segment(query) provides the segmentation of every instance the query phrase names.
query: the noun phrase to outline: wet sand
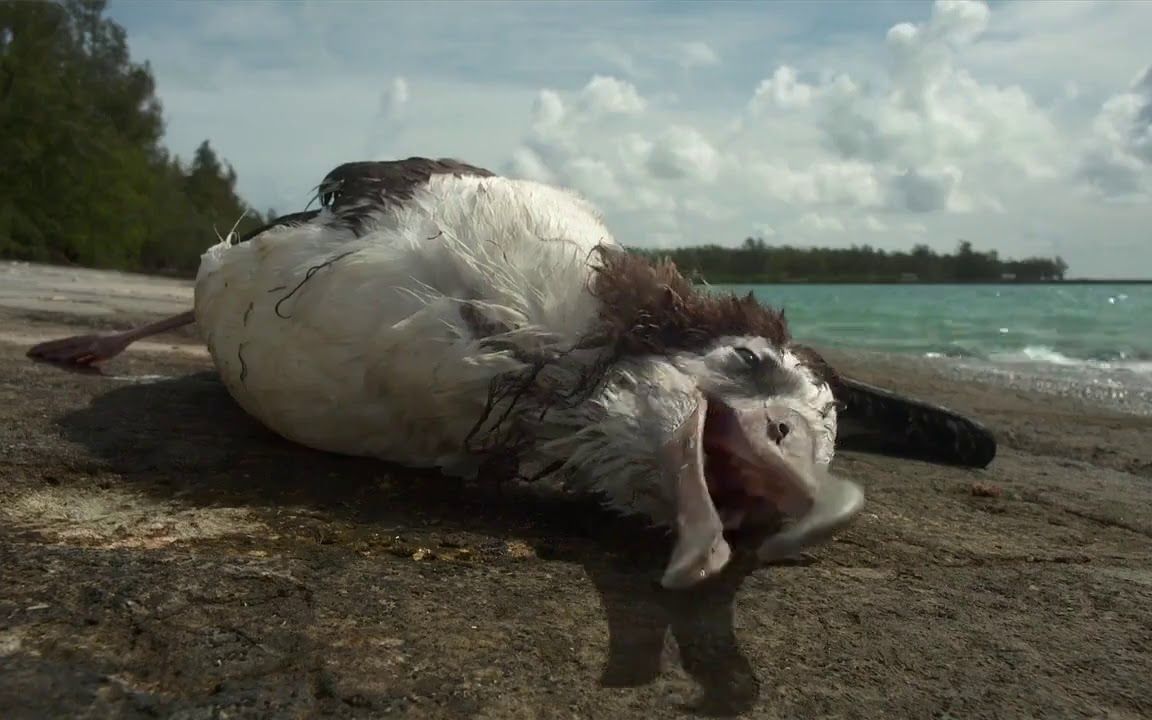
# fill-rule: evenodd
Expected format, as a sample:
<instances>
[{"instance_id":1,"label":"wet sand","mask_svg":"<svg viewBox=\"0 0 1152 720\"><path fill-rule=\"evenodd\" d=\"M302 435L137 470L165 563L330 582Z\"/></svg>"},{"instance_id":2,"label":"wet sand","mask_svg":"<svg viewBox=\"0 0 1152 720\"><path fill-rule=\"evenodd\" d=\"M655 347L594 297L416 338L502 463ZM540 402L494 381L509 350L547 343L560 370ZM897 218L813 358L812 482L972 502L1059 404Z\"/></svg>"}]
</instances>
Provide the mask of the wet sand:
<instances>
[{"instance_id":1,"label":"wet sand","mask_svg":"<svg viewBox=\"0 0 1152 720\"><path fill-rule=\"evenodd\" d=\"M654 718L687 715L758 717L1140 718L1152 715L1152 420L1097 408L1079 401L949 378L917 359L830 356L845 371L972 413L998 433L1001 452L988 470L975 471L849 452L839 454L833 470L862 482L869 496L864 516L844 535L792 565L759 568L741 551L723 578L687 593L669 593L654 586L668 543L582 503L459 484L373 462L311 452L275 437L240 412L219 384L192 328L136 346L95 374L70 373L25 359L29 343L179 312L191 301L188 282L0 263L0 717L380 717Z\"/></svg>"}]
</instances>

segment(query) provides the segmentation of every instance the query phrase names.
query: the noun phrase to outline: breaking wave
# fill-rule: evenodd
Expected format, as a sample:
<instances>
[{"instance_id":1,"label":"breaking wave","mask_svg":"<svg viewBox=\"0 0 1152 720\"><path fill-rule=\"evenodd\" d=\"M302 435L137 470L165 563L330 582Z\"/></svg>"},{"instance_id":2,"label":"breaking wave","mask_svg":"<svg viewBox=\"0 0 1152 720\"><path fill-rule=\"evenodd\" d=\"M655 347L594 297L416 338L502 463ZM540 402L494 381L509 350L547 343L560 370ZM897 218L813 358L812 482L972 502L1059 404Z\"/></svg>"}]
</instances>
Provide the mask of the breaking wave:
<instances>
[{"instance_id":1,"label":"breaking wave","mask_svg":"<svg viewBox=\"0 0 1152 720\"><path fill-rule=\"evenodd\" d=\"M1144 374L1152 374L1152 358L1141 353L1133 354L1122 351L1102 351L1095 353L1090 357L1075 357L1047 346L1031 345L1015 350L1005 350L1001 349L985 352L951 349L947 351L928 351L923 354L929 358L966 360L964 359L982 360L992 363L1008 365L1045 365L1068 368L1082 368L1102 370L1116 370Z\"/></svg>"},{"instance_id":2,"label":"breaking wave","mask_svg":"<svg viewBox=\"0 0 1152 720\"><path fill-rule=\"evenodd\" d=\"M927 358L939 368L1016 387L1028 387L1096 400L1142 414L1152 414L1152 285L1112 284L1001 285L995 286L945 285L790 285L727 287L743 294L751 289L759 300L785 310L795 337L818 346Z\"/></svg>"}]
</instances>

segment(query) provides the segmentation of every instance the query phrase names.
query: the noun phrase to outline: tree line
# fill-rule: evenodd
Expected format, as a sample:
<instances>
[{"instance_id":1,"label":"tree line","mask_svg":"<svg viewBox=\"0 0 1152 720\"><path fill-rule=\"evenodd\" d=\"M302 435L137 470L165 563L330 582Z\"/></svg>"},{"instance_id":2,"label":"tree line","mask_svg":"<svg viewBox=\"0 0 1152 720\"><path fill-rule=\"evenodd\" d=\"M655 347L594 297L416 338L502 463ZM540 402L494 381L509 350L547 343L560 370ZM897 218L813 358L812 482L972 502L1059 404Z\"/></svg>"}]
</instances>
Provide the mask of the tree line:
<instances>
[{"instance_id":1,"label":"tree line","mask_svg":"<svg viewBox=\"0 0 1152 720\"><path fill-rule=\"evenodd\" d=\"M1002 260L995 250L985 252L975 251L969 241L961 241L954 253L941 254L922 244L914 246L911 251L888 251L864 245L846 248L800 247L767 244L762 238L748 237L739 248L711 245L652 250L637 248L633 251L655 258L670 258L682 271L713 284L740 283L835 282L925 282L932 283L995 282L1042 282L1063 280L1068 267L1063 259L1033 257L1017 260Z\"/></svg>"},{"instance_id":2,"label":"tree line","mask_svg":"<svg viewBox=\"0 0 1152 720\"><path fill-rule=\"evenodd\" d=\"M188 163L170 153L160 142L163 134L162 110L149 64L131 61L123 27L104 16L105 0L65 0L61 2L0 2L0 258L188 275L196 270L200 255L218 230L222 235L247 212L237 228L240 232L260 226L264 219L244 203L236 193L236 172L204 141Z\"/></svg>"},{"instance_id":3,"label":"tree line","mask_svg":"<svg viewBox=\"0 0 1152 720\"><path fill-rule=\"evenodd\" d=\"M161 145L164 125L150 65L131 61L124 29L104 15L106 0L63 0L59 2L11 2L0 0L0 258L183 275L194 274L203 250L237 221L240 234L270 220L246 204L236 193L237 172L204 140L187 163ZM915 280L924 282L985 281L1009 278L1026 281L1062 279L1067 265L1060 259L1001 260L995 252L977 252L965 241L954 254L938 254L922 244L907 252L887 252L866 246L841 249L770 246L761 238L747 238L741 247L702 246L660 250L633 249L654 257L669 257L684 270L712 283L832 281L888 282Z\"/></svg>"}]
</instances>

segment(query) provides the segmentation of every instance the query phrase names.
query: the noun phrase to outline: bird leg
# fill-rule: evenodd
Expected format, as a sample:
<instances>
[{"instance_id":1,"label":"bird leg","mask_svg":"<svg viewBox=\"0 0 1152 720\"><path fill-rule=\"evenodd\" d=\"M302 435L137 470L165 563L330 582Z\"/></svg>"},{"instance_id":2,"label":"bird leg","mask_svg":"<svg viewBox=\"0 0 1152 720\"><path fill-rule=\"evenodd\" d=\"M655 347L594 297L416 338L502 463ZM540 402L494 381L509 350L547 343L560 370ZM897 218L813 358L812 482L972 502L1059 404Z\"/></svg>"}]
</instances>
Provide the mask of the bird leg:
<instances>
[{"instance_id":1,"label":"bird leg","mask_svg":"<svg viewBox=\"0 0 1152 720\"><path fill-rule=\"evenodd\" d=\"M119 354L135 341L181 327L195 322L195 314L192 310L116 334L98 335L94 334L70 337L37 344L27 352L27 356L34 359L68 366L85 367L110 359Z\"/></svg>"}]
</instances>

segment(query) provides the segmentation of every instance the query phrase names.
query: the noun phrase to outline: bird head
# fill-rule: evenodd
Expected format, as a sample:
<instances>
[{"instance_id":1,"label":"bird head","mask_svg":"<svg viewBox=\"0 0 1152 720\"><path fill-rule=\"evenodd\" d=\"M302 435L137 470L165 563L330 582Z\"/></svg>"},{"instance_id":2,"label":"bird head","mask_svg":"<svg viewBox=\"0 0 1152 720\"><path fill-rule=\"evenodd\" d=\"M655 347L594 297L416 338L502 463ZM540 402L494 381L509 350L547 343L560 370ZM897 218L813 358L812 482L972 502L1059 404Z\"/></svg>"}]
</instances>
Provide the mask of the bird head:
<instances>
[{"instance_id":1,"label":"bird head","mask_svg":"<svg viewBox=\"0 0 1152 720\"><path fill-rule=\"evenodd\" d=\"M551 408L535 422L536 453L560 462L573 485L602 494L610 507L672 529L677 538L661 583L667 587L686 587L721 571L732 554L724 530L782 521L783 528L759 547L761 559L779 559L827 538L848 523L861 509L864 495L858 487L829 473L836 438L837 412L830 371L813 351L791 343L783 316L750 297L727 296L694 287L669 264L654 264L627 253L606 254L591 287L601 302L600 348L595 351L597 380L579 400ZM541 374L545 384L571 387L571 369Z\"/></svg>"}]
</instances>

